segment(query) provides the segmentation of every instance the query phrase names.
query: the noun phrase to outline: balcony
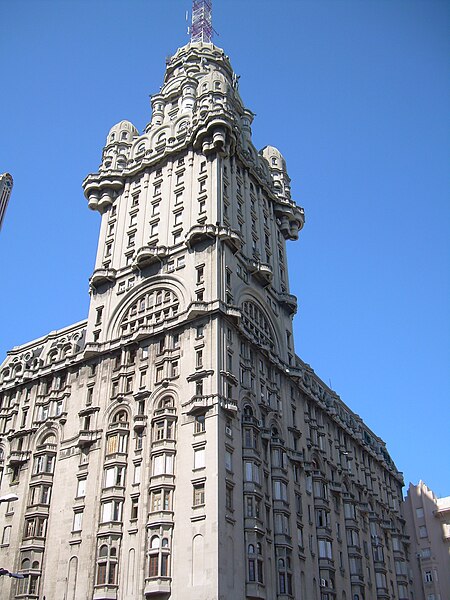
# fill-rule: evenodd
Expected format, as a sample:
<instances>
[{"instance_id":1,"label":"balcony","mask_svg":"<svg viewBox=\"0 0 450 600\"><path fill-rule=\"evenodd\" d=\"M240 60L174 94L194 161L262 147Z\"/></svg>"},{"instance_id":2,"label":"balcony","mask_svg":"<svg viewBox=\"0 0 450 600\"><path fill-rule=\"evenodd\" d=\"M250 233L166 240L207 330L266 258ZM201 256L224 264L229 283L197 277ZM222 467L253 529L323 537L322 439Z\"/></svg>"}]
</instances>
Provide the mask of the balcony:
<instances>
[{"instance_id":1,"label":"balcony","mask_svg":"<svg viewBox=\"0 0 450 600\"><path fill-rule=\"evenodd\" d=\"M174 515L173 511L165 510L157 511L148 513L147 526L148 528L153 527L158 524L173 524L174 520Z\"/></svg>"},{"instance_id":2,"label":"balcony","mask_svg":"<svg viewBox=\"0 0 450 600\"><path fill-rule=\"evenodd\" d=\"M266 599L266 590L265 586L254 582L252 583L246 583L246 598L259 599Z\"/></svg>"},{"instance_id":3,"label":"balcony","mask_svg":"<svg viewBox=\"0 0 450 600\"><path fill-rule=\"evenodd\" d=\"M242 419L242 423L249 425L254 425L252 426L259 427L260 425L260 423L258 419L251 415L249 415L243 414Z\"/></svg>"},{"instance_id":4,"label":"balcony","mask_svg":"<svg viewBox=\"0 0 450 600\"><path fill-rule=\"evenodd\" d=\"M117 586L96 586L94 591L93 600L115 600L117 597Z\"/></svg>"},{"instance_id":5,"label":"balcony","mask_svg":"<svg viewBox=\"0 0 450 600\"><path fill-rule=\"evenodd\" d=\"M201 242L210 241L216 237L216 226L211 224L206 224L204 225L194 225L187 233L185 242L187 247L191 249Z\"/></svg>"},{"instance_id":6,"label":"balcony","mask_svg":"<svg viewBox=\"0 0 450 600\"><path fill-rule=\"evenodd\" d=\"M80 447L84 446L89 445L95 442L96 440L97 433L95 431L87 430L80 430L79 433L77 444Z\"/></svg>"},{"instance_id":7,"label":"balcony","mask_svg":"<svg viewBox=\"0 0 450 600\"><path fill-rule=\"evenodd\" d=\"M291 315L295 314L297 311L298 306L297 305L297 300L296 296L291 294L285 293L281 293L279 296L280 303L286 308Z\"/></svg>"},{"instance_id":8,"label":"balcony","mask_svg":"<svg viewBox=\"0 0 450 600\"><path fill-rule=\"evenodd\" d=\"M32 550L43 551L45 546L45 537L35 536L33 537L23 538L20 548L21 551Z\"/></svg>"},{"instance_id":9,"label":"balcony","mask_svg":"<svg viewBox=\"0 0 450 600\"><path fill-rule=\"evenodd\" d=\"M188 409L187 411L188 413L203 412L208 409L213 405L213 396L207 396L195 395L183 406Z\"/></svg>"},{"instance_id":10,"label":"balcony","mask_svg":"<svg viewBox=\"0 0 450 600\"><path fill-rule=\"evenodd\" d=\"M242 246L242 240L239 234L235 231L230 228L226 227L219 227L218 234L219 239L223 241L228 245L234 254L240 250Z\"/></svg>"},{"instance_id":11,"label":"balcony","mask_svg":"<svg viewBox=\"0 0 450 600\"><path fill-rule=\"evenodd\" d=\"M272 281L273 277L273 273L272 268L268 263L263 263L259 261L251 260L249 263L249 270L254 277L261 283L264 285L269 285Z\"/></svg>"},{"instance_id":12,"label":"balcony","mask_svg":"<svg viewBox=\"0 0 450 600\"><path fill-rule=\"evenodd\" d=\"M114 422L109 424L108 426L108 430L109 432L114 431L124 432L128 432L130 426L128 422L126 421L117 421L119 422Z\"/></svg>"},{"instance_id":13,"label":"balcony","mask_svg":"<svg viewBox=\"0 0 450 600\"><path fill-rule=\"evenodd\" d=\"M167 255L168 251L166 246L145 246L138 249L136 256L134 266L141 269L154 263L162 261Z\"/></svg>"},{"instance_id":14,"label":"balcony","mask_svg":"<svg viewBox=\"0 0 450 600\"><path fill-rule=\"evenodd\" d=\"M134 419L134 430L137 431L143 430L145 428L147 421L147 415L135 415L133 421Z\"/></svg>"},{"instance_id":15,"label":"balcony","mask_svg":"<svg viewBox=\"0 0 450 600\"><path fill-rule=\"evenodd\" d=\"M167 577L159 577L155 578L147 578L144 593L145 597L161 596L165 597L169 597L171 590L171 579Z\"/></svg>"},{"instance_id":16,"label":"balcony","mask_svg":"<svg viewBox=\"0 0 450 600\"><path fill-rule=\"evenodd\" d=\"M10 455L9 456L8 461L10 465L17 465L22 464L28 461L30 457L31 453L30 451L12 451Z\"/></svg>"},{"instance_id":17,"label":"balcony","mask_svg":"<svg viewBox=\"0 0 450 600\"><path fill-rule=\"evenodd\" d=\"M96 290L99 286L115 282L116 278L116 269L100 269L96 269L92 275L90 279L90 285Z\"/></svg>"},{"instance_id":18,"label":"balcony","mask_svg":"<svg viewBox=\"0 0 450 600\"><path fill-rule=\"evenodd\" d=\"M237 413L238 409L238 406L237 401L227 398L221 398L220 403L221 408L228 411L235 413Z\"/></svg>"},{"instance_id":19,"label":"balcony","mask_svg":"<svg viewBox=\"0 0 450 600\"><path fill-rule=\"evenodd\" d=\"M189 305L188 310L188 318L194 318L201 315L206 313L208 309L208 304L207 302L199 301L194 301Z\"/></svg>"}]
</instances>

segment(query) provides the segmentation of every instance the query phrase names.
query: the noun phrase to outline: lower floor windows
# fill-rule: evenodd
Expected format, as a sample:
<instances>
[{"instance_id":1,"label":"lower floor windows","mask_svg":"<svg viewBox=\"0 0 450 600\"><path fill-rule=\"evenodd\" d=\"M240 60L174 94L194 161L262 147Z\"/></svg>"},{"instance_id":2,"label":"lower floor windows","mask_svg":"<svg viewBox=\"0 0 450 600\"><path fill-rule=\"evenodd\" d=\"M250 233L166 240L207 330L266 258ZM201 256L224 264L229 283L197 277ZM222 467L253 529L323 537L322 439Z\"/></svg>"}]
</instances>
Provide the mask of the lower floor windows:
<instances>
[{"instance_id":1,"label":"lower floor windows","mask_svg":"<svg viewBox=\"0 0 450 600\"><path fill-rule=\"evenodd\" d=\"M26 578L18 580L17 584L16 595L38 595L39 587L39 582L40 576L35 574L29 574Z\"/></svg>"},{"instance_id":2,"label":"lower floor windows","mask_svg":"<svg viewBox=\"0 0 450 600\"><path fill-rule=\"evenodd\" d=\"M20 574L24 576L24 578L17 581L16 595L38 595L39 591L40 573L40 562L37 560L30 560L30 558L24 558L21 563Z\"/></svg>"},{"instance_id":3,"label":"lower floor windows","mask_svg":"<svg viewBox=\"0 0 450 600\"><path fill-rule=\"evenodd\" d=\"M106 544L102 544L98 551L96 585L115 585L117 582L117 548L114 546L110 546Z\"/></svg>"},{"instance_id":4,"label":"lower floor windows","mask_svg":"<svg viewBox=\"0 0 450 600\"><path fill-rule=\"evenodd\" d=\"M247 549L247 553L248 557L247 561L248 567L247 577L249 582L257 582L263 585L264 581L263 570L263 565L262 548L261 543L257 543L256 545L252 544L248 544Z\"/></svg>"},{"instance_id":5,"label":"lower floor windows","mask_svg":"<svg viewBox=\"0 0 450 600\"><path fill-rule=\"evenodd\" d=\"M170 531L166 529L162 529L157 532L151 530L150 534L148 556L148 578L163 577L170 577Z\"/></svg>"},{"instance_id":6,"label":"lower floor windows","mask_svg":"<svg viewBox=\"0 0 450 600\"><path fill-rule=\"evenodd\" d=\"M276 550L277 558L277 566L278 594L287 594L292 595L293 593L292 577L291 566L291 559L287 552L286 548L279 548Z\"/></svg>"}]
</instances>

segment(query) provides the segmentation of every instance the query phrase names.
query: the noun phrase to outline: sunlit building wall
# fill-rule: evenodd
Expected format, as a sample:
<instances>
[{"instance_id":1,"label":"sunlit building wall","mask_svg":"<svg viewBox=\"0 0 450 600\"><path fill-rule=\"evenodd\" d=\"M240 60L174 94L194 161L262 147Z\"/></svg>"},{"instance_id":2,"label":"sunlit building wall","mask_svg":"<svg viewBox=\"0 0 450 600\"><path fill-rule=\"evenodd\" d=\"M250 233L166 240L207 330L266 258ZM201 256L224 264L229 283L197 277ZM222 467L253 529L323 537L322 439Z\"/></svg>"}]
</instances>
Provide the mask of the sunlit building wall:
<instances>
[{"instance_id":1,"label":"sunlit building wall","mask_svg":"<svg viewBox=\"0 0 450 600\"><path fill-rule=\"evenodd\" d=\"M293 201L284 156L270 145L257 152L251 140L252 112L244 106L228 56L213 44L197 42L182 48L168 61L161 91L152 97L152 118L142 134L127 120L117 124L109 131L98 171L82 182L89 207L100 214L101 224L95 267L90 282L91 299L88 319L11 350L0 369L0 438L2 478L0 493L16 492L20 500L0 507L1 528L0 565L27 576L17 581L0 577L1 598L109 599L166 598L189 600L256 598L318 600L409 599L406 537L401 510L403 480L382 442L295 353L291 323L298 304L289 287L285 242L296 240L304 224L304 210Z\"/></svg>"}]
</instances>

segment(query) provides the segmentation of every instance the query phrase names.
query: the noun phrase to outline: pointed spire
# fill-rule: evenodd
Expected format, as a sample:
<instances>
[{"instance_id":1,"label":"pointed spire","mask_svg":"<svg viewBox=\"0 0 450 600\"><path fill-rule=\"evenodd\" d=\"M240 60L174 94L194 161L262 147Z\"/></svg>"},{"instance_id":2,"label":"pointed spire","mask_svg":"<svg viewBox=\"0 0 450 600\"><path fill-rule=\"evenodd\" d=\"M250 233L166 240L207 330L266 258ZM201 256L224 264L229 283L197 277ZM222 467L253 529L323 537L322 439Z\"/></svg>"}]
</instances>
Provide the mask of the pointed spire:
<instances>
[{"instance_id":1,"label":"pointed spire","mask_svg":"<svg viewBox=\"0 0 450 600\"><path fill-rule=\"evenodd\" d=\"M206 42L211 43L213 35L212 18L212 0L193 0L192 19L192 24L190 30L191 42Z\"/></svg>"}]
</instances>

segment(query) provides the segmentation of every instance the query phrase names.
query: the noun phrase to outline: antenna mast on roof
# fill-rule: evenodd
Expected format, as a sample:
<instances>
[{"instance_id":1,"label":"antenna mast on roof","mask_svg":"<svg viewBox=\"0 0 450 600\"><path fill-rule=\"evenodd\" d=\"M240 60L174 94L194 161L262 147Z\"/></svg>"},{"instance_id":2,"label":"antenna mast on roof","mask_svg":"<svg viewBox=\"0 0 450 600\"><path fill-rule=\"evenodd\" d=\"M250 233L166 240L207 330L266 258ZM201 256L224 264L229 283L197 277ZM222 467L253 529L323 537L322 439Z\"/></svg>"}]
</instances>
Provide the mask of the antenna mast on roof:
<instances>
[{"instance_id":1,"label":"antenna mast on roof","mask_svg":"<svg viewBox=\"0 0 450 600\"><path fill-rule=\"evenodd\" d=\"M191 42L204 42L211 43L213 35L212 18L212 0L193 0L192 19L192 23L190 30Z\"/></svg>"}]
</instances>

